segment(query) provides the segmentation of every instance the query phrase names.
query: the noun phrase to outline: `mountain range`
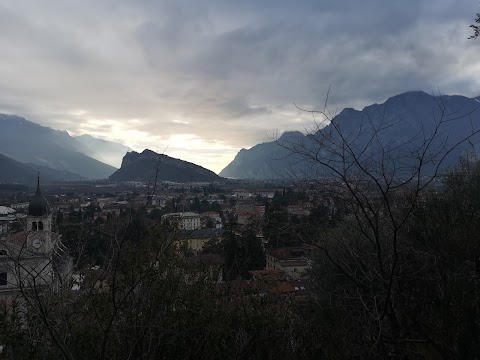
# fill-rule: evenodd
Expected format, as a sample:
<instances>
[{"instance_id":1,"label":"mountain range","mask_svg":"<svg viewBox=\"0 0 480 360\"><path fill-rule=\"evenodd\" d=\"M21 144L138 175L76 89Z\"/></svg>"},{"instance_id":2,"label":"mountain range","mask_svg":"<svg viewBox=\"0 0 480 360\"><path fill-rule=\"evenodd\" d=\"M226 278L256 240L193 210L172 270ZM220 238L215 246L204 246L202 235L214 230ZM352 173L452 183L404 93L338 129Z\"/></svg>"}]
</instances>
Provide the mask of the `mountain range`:
<instances>
[{"instance_id":1,"label":"mountain range","mask_svg":"<svg viewBox=\"0 0 480 360\"><path fill-rule=\"evenodd\" d=\"M118 149L117 159L121 159L128 148L121 145L89 137L82 137L76 138L72 137L65 131L60 131L34 123L16 115L0 114L0 152L3 156L0 171L3 175L9 173L8 178L15 180L10 175L14 173L13 168L18 170L22 169L28 173L33 169L41 170L51 181L65 181L83 179L101 179L106 178L114 172L116 168L99 160L106 154L111 157L112 149ZM11 165L10 169L3 168L7 163ZM20 182L25 176L20 176L16 182ZM27 164L19 167L18 163Z\"/></svg>"},{"instance_id":2,"label":"mountain range","mask_svg":"<svg viewBox=\"0 0 480 360\"><path fill-rule=\"evenodd\" d=\"M197 165L148 150L138 153L119 143L98 139L89 135L71 136L66 132L39 125L15 115L0 114L0 183L10 182L31 184L37 170L41 171L43 179L47 181L66 181L108 178L112 181L147 181L156 176L158 181L191 182L209 182L227 178L252 179L282 179L301 176L325 176L316 166L318 162L308 160L308 156L321 158L333 162L338 160L339 153L324 145L321 140L329 138L330 144L351 143L357 150L362 149L360 155L373 164L379 161L385 145L396 151L394 155L398 158L403 156L403 165L406 169L414 159L405 157L402 153L420 145L431 135L439 121L444 121L430 148L450 146L471 133L472 129L480 129L480 98L470 98L462 96L433 96L420 91L413 91L391 97L383 103L367 106L360 110L346 108L323 127L314 132L305 135L298 131L286 132L277 140L256 145L249 149L241 149L232 162L218 174ZM449 154L443 163L445 167L453 166L467 150L479 154L480 138L477 134ZM111 165L119 165L122 158L120 170ZM344 139L339 138L338 128ZM372 143L372 132L376 133ZM389 166L397 166L392 161Z\"/></svg>"},{"instance_id":3,"label":"mountain range","mask_svg":"<svg viewBox=\"0 0 480 360\"><path fill-rule=\"evenodd\" d=\"M141 154L134 151L127 153L123 158L121 167L109 177L109 180L116 182L136 181L143 182L163 181L182 182L212 182L222 180L219 176L213 172L198 165L162 154L158 154L150 150L146 149Z\"/></svg>"},{"instance_id":4,"label":"mountain range","mask_svg":"<svg viewBox=\"0 0 480 360\"><path fill-rule=\"evenodd\" d=\"M46 182L63 181L72 181L108 178L112 181L147 181L157 174L157 181L192 182L209 182L221 179L217 174L200 166L148 150L138 153L119 143L99 139L89 135L71 136L65 131L60 131L34 123L16 115L0 114L0 183L17 183L31 185L36 181L37 171L41 173L42 181ZM110 164L121 166L118 170Z\"/></svg>"},{"instance_id":5,"label":"mountain range","mask_svg":"<svg viewBox=\"0 0 480 360\"><path fill-rule=\"evenodd\" d=\"M28 185L35 185L38 172L38 170L41 174L43 182L72 181L85 180L77 174L76 174L65 171L57 170L42 166L21 163L6 156L0 154L0 184L16 183Z\"/></svg>"},{"instance_id":6,"label":"mountain range","mask_svg":"<svg viewBox=\"0 0 480 360\"><path fill-rule=\"evenodd\" d=\"M333 118L332 122L314 132L305 135L299 132L286 132L278 140L259 144L249 149L241 149L232 162L218 174L226 178L253 179L280 179L305 175L309 177L323 174L316 166L318 162L307 160L308 157L318 157L335 160L339 153L323 146L322 140L329 138L330 144L346 144L339 137L337 129L339 129L346 142L350 142L356 149L363 149L361 156L368 157L369 161L380 161L381 147L386 145L395 151L396 156L402 156L404 161L414 161L413 156L408 160L402 152L420 145L424 140L423 135L431 136L437 123L443 121L439 132L435 134L435 142L431 147L451 146L472 132L472 128L480 129L480 98L470 98L462 96L433 96L421 91L413 91L397 95L380 104L374 104L359 110L347 108ZM454 166L466 150L478 153L480 138L477 134L463 143L444 160L444 167ZM370 143L374 129L380 130L375 135L376 141ZM408 164L403 164L406 169Z\"/></svg>"}]
</instances>

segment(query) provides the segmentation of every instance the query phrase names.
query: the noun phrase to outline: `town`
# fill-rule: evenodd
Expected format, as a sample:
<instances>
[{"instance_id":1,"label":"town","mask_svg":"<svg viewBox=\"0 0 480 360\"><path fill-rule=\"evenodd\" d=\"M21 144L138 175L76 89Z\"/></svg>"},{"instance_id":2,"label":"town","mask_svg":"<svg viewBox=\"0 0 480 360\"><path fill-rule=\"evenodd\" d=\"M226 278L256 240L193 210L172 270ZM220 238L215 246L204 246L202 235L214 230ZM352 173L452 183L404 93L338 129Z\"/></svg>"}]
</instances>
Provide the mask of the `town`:
<instances>
[{"instance_id":1,"label":"town","mask_svg":"<svg viewBox=\"0 0 480 360\"><path fill-rule=\"evenodd\" d=\"M71 267L64 280L83 279L84 273L101 266L93 244L99 244L94 235L84 236L89 230L93 234L100 229L121 222L141 219L148 227L160 223L171 223L175 234L174 244L176 255L194 263L213 262L209 265L218 267L218 282L227 284L235 280L235 286L255 289L259 292L277 293L300 298L308 296L309 278L307 273L312 261L309 255L311 248L307 240L286 231L285 225L291 223L303 226L316 220L321 212L327 222L333 222L337 210L333 198L324 189L313 185L300 188L284 183L233 181L218 184L206 183L183 183L163 182L157 185L134 182L108 184L63 184L42 186L42 192L48 201L49 211L43 215L50 223L48 230L58 235L58 240L71 256L71 262L81 266ZM7 249L13 241L18 241L18 233L25 234L24 227L32 230L27 237L39 231L47 231L47 227L32 229L30 218L38 218L28 210L32 200L32 188L27 191L3 191L3 203L1 208L0 231L3 246ZM252 250L249 254L253 259L244 258L244 268L234 270L225 268L225 254L220 245L223 240L235 237L242 245ZM19 289L15 281L9 281L15 275L3 272L1 278L0 297L10 293L10 300L2 302L4 311L13 303L12 298ZM80 290L81 284L77 284L71 286ZM258 286L257 282L263 282L262 286Z\"/></svg>"},{"instance_id":2,"label":"town","mask_svg":"<svg viewBox=\"0 0 480 360\"><path fill-rule=\"evenodd\" d=\"M0 75L0 360L163 359L213 360L480 359L480 111L478 51L480 32L479 3L472 1L275 1L28 1L2 0L0 6Z\"/></svg>"}]
</instances>

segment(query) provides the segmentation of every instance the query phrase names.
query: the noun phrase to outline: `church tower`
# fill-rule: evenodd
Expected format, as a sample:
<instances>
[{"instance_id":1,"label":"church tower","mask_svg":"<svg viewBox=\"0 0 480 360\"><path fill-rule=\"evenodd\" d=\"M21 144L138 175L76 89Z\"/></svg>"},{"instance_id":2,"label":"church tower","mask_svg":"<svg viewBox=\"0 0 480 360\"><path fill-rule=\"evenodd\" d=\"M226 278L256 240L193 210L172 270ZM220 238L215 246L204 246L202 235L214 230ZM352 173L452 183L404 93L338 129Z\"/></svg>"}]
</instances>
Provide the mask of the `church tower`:
<instances>
[{"instance_id":1,"label":"church tower","mask_svg":"<svg viewBox=\"0 0 480 360\"><path fill-rule=\"evenodd\" d=\"M54 245L52 237L52 217L50 213L50 208L48 202L42 194L40 188L40 180L38 174L37 179L37 189L34 198L29 202L27 221L27 244L28 250L38 253L48 254L52 252Z\"/></svg>"}]
</instances>

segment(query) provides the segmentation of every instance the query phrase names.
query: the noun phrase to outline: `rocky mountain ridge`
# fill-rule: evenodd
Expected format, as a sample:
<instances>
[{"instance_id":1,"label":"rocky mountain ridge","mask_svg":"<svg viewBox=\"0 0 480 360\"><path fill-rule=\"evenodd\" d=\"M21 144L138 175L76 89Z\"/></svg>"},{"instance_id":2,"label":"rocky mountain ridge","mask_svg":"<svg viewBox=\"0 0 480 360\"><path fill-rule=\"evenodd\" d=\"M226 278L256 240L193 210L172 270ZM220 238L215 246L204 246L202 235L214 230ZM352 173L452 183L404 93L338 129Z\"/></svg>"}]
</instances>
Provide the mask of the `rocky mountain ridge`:
<instances>
[{"instance_id":1,"label":"rocky mountain ridge","mask_svg":"<svg viewBox=\"0 0 480 360\"><path fill-rule=\"evenodd\" d=\"M213 182L221 180L219 176L213 172L198 165L162 154L159 154L147 149L140 153L133 151L126 154L123 159L121 167L113 174L109 178L110 181L120 182L135 181L143 182L162 181L168 181L185 183L188 182Z\"/></svg>"},{"instance_id":2,"label":"rocky mountain ridge","mask_svg":"<svg viewBox=\"0 0 480 360\"><path fill-rule=\"evenodd\" d=\"M418 142L423 140L416 135L422 133L428 136L435 128L435 124L442 119L446 121L442 124L440 133L436 134L437 140L452 144L468 135L472 126L480 129L480 99L461 96L433 96L421 91L411 91L391 97L382 104L373 104L358 110L347 108L338 114L333 120L347 141L354 143L356 148L374 153L375 144L369 144L373 129L381 129L376 136L380 143L406 147L409 141ZM307 135L297 132L287 132L277 140L256 145L248 150L242 148L231 163L220 172L220 176L243 179L284 179L293 176L313 177L322 175L321 170L312 166L297 150L303 149L327 158L334 156L319 145L319 139L332 133L332 123L315 132ZM445 167L454 165L466 150L479 153L480 137L476 135L450 154L445 163Z\"/></svg>"}]
</instances>

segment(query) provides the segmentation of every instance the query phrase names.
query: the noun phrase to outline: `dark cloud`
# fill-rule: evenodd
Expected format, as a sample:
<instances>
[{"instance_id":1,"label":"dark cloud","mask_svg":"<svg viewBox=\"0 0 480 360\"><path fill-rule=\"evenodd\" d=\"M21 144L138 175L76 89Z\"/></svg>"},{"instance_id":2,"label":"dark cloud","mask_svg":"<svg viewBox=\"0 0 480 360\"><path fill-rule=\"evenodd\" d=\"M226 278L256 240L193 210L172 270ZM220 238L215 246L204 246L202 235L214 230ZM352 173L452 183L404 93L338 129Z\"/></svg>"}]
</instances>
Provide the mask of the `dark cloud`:
<instances>
[{"instance_id":1,"label":"dark cloud","mask_svg":"<svg viewBox=\"0 0 480 360\"><path fill-rule=\"evenodd\" d=\"M335 111L347 106L360 108L401 92L415 89L473 96L479 95L478 41L466 40L470 34L469 26L479 8L477 0L406 0L401 2L341 0L337 1L219 0L200 1L188 0L114 0L78 2L7 0L0 3L0 42L2 49L0 60L0 110L25 116L42 124L79 133L85 132L112 139L119 139L135 149L169 147L172 154L220 170L235 154L237 150L266 140L277 131L308 128L312 118L294 108L292 101L307 109L322 107L330 85L329 106Z\"/></svg>"}]
</instances>

